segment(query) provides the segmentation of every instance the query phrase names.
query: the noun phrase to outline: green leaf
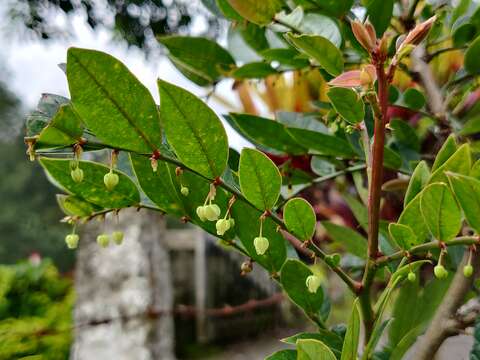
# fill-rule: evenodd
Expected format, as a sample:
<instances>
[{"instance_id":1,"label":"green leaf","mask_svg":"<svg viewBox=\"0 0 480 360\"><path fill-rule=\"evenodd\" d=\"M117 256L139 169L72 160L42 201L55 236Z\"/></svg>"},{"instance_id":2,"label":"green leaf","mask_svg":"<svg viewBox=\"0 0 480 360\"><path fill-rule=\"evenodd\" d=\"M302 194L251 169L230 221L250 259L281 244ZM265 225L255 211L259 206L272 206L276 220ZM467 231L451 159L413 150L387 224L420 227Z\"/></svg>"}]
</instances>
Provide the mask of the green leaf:
<instances>
[{"instance_id":1,"label":"green leaf","mask_svg":"<svg viewBox=\"0 0 480 360\"><path fill-rule=\"evenodd\" d=\"M27 116L26 123L26 136L31 137L39 135L43 128L47 126L58 110L61 105L68 104L70 100L62 96L53 94L43 93L39 101L35 110Z\"/></svg>"},{"instance_id":2,"label":"green leaf","mask_svg":"<svg viewBox=\"0 0 480 360\"><path fill-rule=\"evenodd\" d=\"M403 249L407 250L414 246L419 244L418 239L414 232L409 226L395 223L391 223L389 226L389 231L391 236L398 246Z\"/></svg>"},{"instance_id":3,"label":"green leaf","mask_svg":"<svg viewBox=\"0 0 480 360\"><path fill-rule=\"evenodd\" d=\"M150 161L148 157L130 153L130 159L133 170L141 188L147 197L156 205L161 209L166 212L173 215L180 216L186 215L183 207L172 180L171 173L175 174L175 168L171 165L163 161L158 161L158 168L156 172L153 172Z\"/></svg>"},{"instance_id":4,"label":"green leaf","mask_svg":"<svg viewBox=\"0 0 480 360\"><path fill-rule=\"evenodd\" d=\"M451 173L447 173L448 178L455 196L464 212L467 221L477 234L480 234L480 181L472 177Z\"/></svg>"},{"instance_id":5,"label":"green leaf","mask_svg":"<svg viewBox=\"0 0 480 360\"><path fill-rule=\"evenodd\" d=\"M330 237L336 242L344 246L347 251L360 258L365 259L367 255L367 242L365 238L360 234L356 231L350 228L335 224L331 222L327 221L322 221L321 223L325 228Z\"/></svg>"},{"instance_id":6,"label":"green leaf","mask_svg":"<svg viewBox=\"0 0 480 360\"><path fill-rule=\"evenodd\" d=\"M264 154L258 150L250 149L243 149L240 156L239 175L240 185L242 192L246 199L259 209L264 210L269 210L273 208L279 196L282 181L280 173L275 164Z\"/></svg>"},{"instance_id":7,"label":"green leaf","mask_svg":"<svg viewBox=\"0 0 480 360\"><path fill-rule=\"evenodd\" d=\"M357 298L353 303L352 312L348 323L347 330L344 340L342 353L341 360L357 360L357 354L359 341L360 329L360 313L357 306L358 300Z\"/></svg>"},{"instance_id":8,"label":"green leaf","mask_svg":"<svg viewBox=\"0 0 480 360\"><path fill-rule=\"evenodd\" d=\"M336 358L332 351L322 342L318 340L308 339L302 339L297 341L297 351L298 353L297 360L336 360Z\"/></svg>"},{"instance_id":9,"label":"green leaf","mask_svg":"<svg viewBox=\"0 0 480 360\"><path fill-rule=\"evenodd\" d=\"M432 167L432 172L436 171L439 167L443 165L457 150L458 148L454 134L450 134L438 152L435 159L434 163Z\"/></svg>"},{"instance_id":10,"label":"green leaf","mask_svg":"<svg viewBox=\"0 0 480 360\"><path fill-rule=\"evenodd\" d=\"M360 96L353 90L349 88L337 87L333 87L328 90L327 95L338 114L348 122L352 124L357 124L364 120L365 115L364 104Z\"/></svg>"},{"instance_id":11,"label":"green leaf","mask_svg":"<svg viewBox=\"0 0 480 360\"><path fill-rule=\"evenodd\" d=\"M464 67L467 72L471 74L476 74L480 72L480 63L478 59L480 56L480 36L476 36L478 37L472 42L468 48L465 53L464 62Z\"/></svg>"},{"instance_id":12,"label":"green leaf","mask_svg":"<svg viewBox=\"0 0 480 360\"><path fill-rule=\"evenodd\" d=\"M310 65L309 61L306 59L296 57L300 55L296 50L289 48L275 48L273 49L268 49L261 52L263 58L268 61L277 61L282 65L286 67L290 67L294 69L299 69L307 67Z\"/></svg>"},{"instance_id":13,"label":"green leaf","mask_svg":"<svg viewBox=\"0 0 480 360\"><path fill-rule=\"evenodd\" d=\"M353 0L294 0L295 3L302 6L305 9L320 10L320 11L336 17L340 17L350 10L353 4Z\"/></svg>"},{"instance_id":14,"label":"green leaf","mask_svg":"<svg viewBox=\"0 0 480 360\"><path fill-rule=\"evenodd\" d=\"M168 57L177 68L188 78L197 84L201 86L212 84L218 81L222 78L221 71L227 71L235 66L235 61L229 52L215 42L206 38L201 37L179 36L164 36L157 40L166 47L169 51Z\"/></svg>"},{"instance_id":15,"label":"green leaf","mask_svg":"<svg viewBox=\"0 0 480 360\"><path fill-rule=\"evenodd\" d=\"M401 167L402 163L402 159L400 155L397 152L386 146L384 148L384 166L391 169L398 169Z\"/></svg>"},{"instance_id":16,"label":"green leaf","mask_svg":"<svg viewBox=\"0 0 480 360\"><path fill-rule=\"evenodd\" d=\"M229 73L229 76L238 79L261 79L266 77L270 75L276 74L278 72L270 64L263 62L253 62L241 66L241 67L235 69Z\"/></svg>"},{"instance_id":17,"label":"green leaf","mask_svg":"<svg viewBox=\"0 0 480 360\"><path fill-rule=\"evenodd\" d=\"M226 132L220 120L210 108L190 92L162 80L158 80L161 103L160 111L167 139L178 157L184 164L207 178L213 179L221 175L226 167L228 156L228 141Z\"/></svg>"},{"instance_id":18,"label":"green leaf","mask_svg":"<svg viewBox=\"0 0 480 360\"><path fill-rule=\"evenodd\" d=\"M476 134L480 132L480 116L474 116L470 118L469 118L462 127L460 131L459 130L459 135L466 136L472 135Z\"/></svg>"},{"instance_id":19,"label":"green leaf","mask_svg":"<svg viewBox=\"0 0 480 360\"><path fill-rule=\"evenodd\" d=\"M216 3L218 8L224 16L228 19L235 21L242 21L244 20L235 10L230 4L227 0L215 0Z\"/></svg>"},{"instance_id":20,"label":"green leaf","mask_svg":"<svg viewBox=\"0 0 480 360\"><path fill-rule=\"evenodd\" d=\"M265 360L296 360L297 358L297 351L292 349L288 349L284 350L280 350L265 358Z\"/></svg>"},{"instance_id":21,"label":"green leaf","mask_svg":"<svg viewBox=\"0 0 480 360\"><path fill-rule=\"evenodd\" d=\"M355 218L361 227L366 230L368 227L368 211L365 205L358 200L354 197L348 194L344 194L343 196L353 214L354 214Z\"/></svg>"},{"instance_id":22,"label":"green leaf","mask_svg":"<svg viewBox=\"0 0 480 360\"><path fill-rule=\"evenodd\" d=\"M376 31L377 37L381 37L387 28L389 27L393 12L394 0L368 0L366 5L367 11L368 16L370 21L373 25Z\"/></svg>"},{"instance_id":23,"label":"green leaf","mask_svg":"<svg viewBox=\"0 0 480 360\"><path fill-rule=\"evenodd\" d=\"M104 175L110 171L109 167L102 164L86 161L79 161L79 167L84 171L84 178L81 183L77 183L72 180L70 173L70 159L55 159L41 158L40 163L44 168L49 176L54 182L58 186L90 203L109 209L118 209L140 204L140 196L137 188L130 178L122 172L115 170L114 171L119 177L119 183L113 190L109 191L106 188L103 181Z\"/></svg>"},{"instance_id":24,"label":"green leaf","mask_svg":"<svg viewBox=\"0 0 480 360\"><path fill-rule=\"evenodd\" d=\"M415 110L419 110L420 109L425 105L426 101L424 94L418 90L414 88L408 88L403 94L403 100L406 106L411 109Z\"/></svg>"},{"instance_id":25,"label":"green leaf","mask_svg":"<svg viewBox=\"0 0 480 360\"><path fill-rule=\"evenodd\" d=\"M321 341L328 346L338 359L341 355L343 343L343 339L337 334L331 331L323 329L318 329L317 332L305 332L299 333L289 337L282 339L281 341L287 344L295 345L299 339L312 339Z\"/></svg>"},{"instance_id":26,"label":"green leaf","mask_svg":"<svg viewBox=\"0 0 480 360\"><path fill-rule=\"evenodd\" d=\"M249 21L254 23L258 25L266 25L271 23L276 13L280 11L284 4L283 0L265 0L261 1L253 0L227 0L230 5L234 8L236 12Z\"/></svg>"},{"instance_id":27,"label":"green leaf","mask_svg":"<svg viewBox=\"0 0 480 360\"><path fill-rule=\"evenodd\" d=\"M467 175L469 174L472 165L471 162L471 153L469 143L463 145L446 161L434 172L429 180L429 184L436 182L443 182L447 183L448 180L445 174L447 172L452 172Z\"/></svg>"},{"instance_id":28,"label":"green leaf","mask_svg":"<svg viewBox=\"0 0 480 360\"><path fill-rule=\"evenodd\" d=\"M405 354L408 350L416 341L423 331L424 324L411 329L398 343L397 342L391 352L389 360L402 360ZM392 321L392 325L395 321L395 317Z\"/></svg>"},{"instance_id":29,"label":"green leaf","mask_svg":"<svg viewBox=\"0 0 480 360\"><path fill-rule=\"evenodd\" d=\"M296 155L305 154L307 151L287 133L285 126L276 121L248 114L241 114L231 113L227 121L234 122L235 127L246 139L258 144L283 152Z\"/></svg>"},{"instance_id":30,"label":"green leaf","mask_svg":"<svg viewBox=\"0 0 480 360\"><path fill-rule=\"evenodd\" d=\"M417 237L418 245L426 241L429 237L429 231L423 217L420 207L421 192L412 199L404 209L401 214L397 223L409 226Z\"/></svg>"},{"instance_id":31,"label":"green leaf","mask_svg":"<svg viewBox=\"0 0 480 360\"><path fill-rule=\"evenodd\" d=\"M348 142L336 136L319 132L298 128L288 127L287 132L298 142L307 147L316 153L324 155L341 157L346 158L351 158L355 157L355 153Z\"/></svg>"},{"instance_id":32,"label":"green leaf","mask_svg":"<svg viewBox=\"0 0 480 360\"><path fill-rule=\"evenodd\" d=\"M244 41L253 49L258 52L262 51L269 48L269 44L267 39L265 35L265 28L259 27L258 25L248 22L244 24L238 24L239 30Z\"/></svg>"},{"instance_id":33,"label":"green leaf","mask_svg":"<svg viewBox=\"0 0 480 360\"><path fill-rule=\"evenodd\" d=\"M456 236L460 230L462 217L460 211L451 191L447 185L443 183L434 183L427 186L421 193L421 209L425 222L435 239L442 241L446 241Z\"/></svg>"},{"instance_id":34,"label":"green leaf","mask_svg":"<svg viewBox=\"0 0 480 360\"><path fill-rule=\"evenodd\" d=\"M290 299L297 305L304 310L308 317L316 317L322 306L324 296L322 287L319 287L316 293L309 292L306 285L306 280L308 276L313 275L312 271L304 264L298 260L288 259L284 264L281 270L280 282Z\"/></svg>"},{"instance_id":35,"label":"green leaf","mask_svg":"<svg viewBox=\"0 0 480 360\"><path fill-rule=\"evenodd\" d=\"M404 200L404 209L416 195L421 192L421 191L425 186L427 184L430 177L430 172L427 163L424 161L420 161L416 167L410 179L406 192Z\"/></svg>"},{"instance_id":36,"label":"green leaf","mask_svg":"<svg viewBox=\"0 0 480 360\"><path fill-rule=\"evenodd\" d=\"M343 70L343 61L342 54L338 48L330 41L324 37L317 35L299 35L288 33L285 36L297 49L303 52L313 59L331 75L336 76L340 74Z\"/></svg>"},{"instance_id":37,"label":"green leaf","mask_svg":"<svg viewBox=\"0 0 480 360\"><path fill-rule=\"evenodd\" d=\"M480 180L480 160L477 160L473 165L471 169L469 174L470 176L475 178L478 180Z\"/></svg>"},{"instance_id":38,"label":"green leaf","mask_svg":"<svg viewBox=\"0 0 480 360\"><path fill-rule=\"evenodd\" d=\"M72 195L57 194L56 199L57 197L57 202L62 211L67 215L72 216L76 216L85 217L89 216L93 213L101 210L102 208L86 201L76 196Z\"/></svg>"},{"instance_id":39,"label":"green leaf","mask_svg":"<svg viewBox=\"0 0 480 360\"><path fill-rule=\"evenodd\" d=\"M391 119L389 123L394 137L398 142L406 147L415 151L420 151L420 142L418 137L414 128L407 123L406 121L398 119Z\"/></svg>"},{"instance_id":40,"label":"green leaf","mask_svg":"<svg viewBox=\"0 0 480 360\"><path fill-rule=\"evenodd\" d=\"M290 232L299 239L305 241L311 239L315 231L316 221L316 215L311 205L305 200L301 198L293 198L286 203L283 212L284 221L288 231Z\"/></svg>"},{"instance_id":41,"label":"green leaf","mask_svg":"<svg viewBox=\"0 0 480 360\"><path fill-rule=\"evenodd\" d=\"M76 112L89 129L104 143L113 147L139 152L152 152L158 149L162 142L160 122L157 106L148 90L121 62L109 55L98 51L75 48L69 48L67 58L67 77L73 105Z\"/></svg>"},{"instance_id":42,"label":"green leaf","mask_svg":"<svg viewBox=\"0 0 480 360\"><path fill-rule=\"evenodd\" d=\"M68 146L80 141L83 131L83 126L80 119L78 118L73 109L71 104L65 104L60 106L57 112L49 124L41 131L37 140L36 147L51 146Z\"/></svg>"},{"instance_id":43,"label":"green leaf","mask_svg":"<svg viewBox=\"0 0 480 360\"><path fill-rule=\"evenodd\" d=\"M280 270L286 259L286 250L285 239L277 230L278 225L268 216L264 221L263 226L263 236L269 240L269 247L267 251L264 255L257 255L253 242L255 237L259 236L259 229L260 223L259 219L263 212L255 210L249 205L242 201L237 200L232 207L232 216L235 220L235 230L242 244L252 259L270 271L271 273L280 271Z\"/></svg>"}]
</instances>

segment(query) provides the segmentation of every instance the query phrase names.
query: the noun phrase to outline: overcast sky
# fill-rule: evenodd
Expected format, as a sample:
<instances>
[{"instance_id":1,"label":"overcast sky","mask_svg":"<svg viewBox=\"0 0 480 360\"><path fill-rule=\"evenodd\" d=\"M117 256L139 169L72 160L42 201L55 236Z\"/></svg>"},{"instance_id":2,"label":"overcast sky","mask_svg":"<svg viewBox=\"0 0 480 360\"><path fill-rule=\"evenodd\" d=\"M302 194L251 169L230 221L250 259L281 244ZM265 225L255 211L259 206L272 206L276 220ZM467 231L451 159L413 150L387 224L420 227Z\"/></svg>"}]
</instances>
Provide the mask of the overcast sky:
<instances>
[{"instance_id":1,"label":"overcast sky","mask_svg":"<svg viewBox=\"0 0 480 360\"><path fill-rule=\"evenodd\" d=\"M147 61L140 51L111 41L111 33L106 30L98 30L94 32L86 25L85 20L82 16L74 16L73 21L73 38L66 40L47 41L29 40L12 36L3 29L0 29L0 60L5 67L8 75L7 82L10 90L17 94L28 110L35 106L42 93L53 93L69 97L67 83L64 73L58 68L57 64L65 62L68 47L73 46L95 49L107 52L124 62L127 66L150 90L155 100L159 102L156 79L160 78L183 87L200 96L204 95L209 91L193 84L183 77L170 63L167 59L161 59L155 63ZM217 89L218 93L228 98L231 103L238 104L238 100L231 89L232 81L222 81ZM239 136L224 123L228 133L230 144L238 149L249 144ZM211 99L208 104L219 114L232 111ZM0 20L6 16L3 6L0 3ZM56 21L63 21L62 17L57 17ZM195 25L201 27L202 23Z\"/></svg>"}]
</instances>

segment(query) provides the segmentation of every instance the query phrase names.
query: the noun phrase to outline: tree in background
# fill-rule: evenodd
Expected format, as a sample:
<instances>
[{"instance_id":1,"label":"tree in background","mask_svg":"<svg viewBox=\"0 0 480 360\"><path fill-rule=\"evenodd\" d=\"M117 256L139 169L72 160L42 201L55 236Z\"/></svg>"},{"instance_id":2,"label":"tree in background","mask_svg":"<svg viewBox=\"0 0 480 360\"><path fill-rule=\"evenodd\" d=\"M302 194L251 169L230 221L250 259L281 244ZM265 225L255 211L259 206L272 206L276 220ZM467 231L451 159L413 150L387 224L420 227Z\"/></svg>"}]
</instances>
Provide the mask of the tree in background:
<instances>
[{"instance_id":1,"label":"tree in background","mask_svg":"<svg viewBox=\"0 0 480 360\"><path fill-rule=\"evenodd\" d=\"M24 163L25 156L21 117L22 119L20 101L9 91L4 83L0 81L0 169L2 176L0 183L0 197L2 204L0 215L0 263L13 263L26 258L33 252L38 252L42 256L51 257L62 270L67 270L71 268L74 257L72 253L65 250L58 246L62 239L65 226L59 223L58 219L61 214L58 210L52 189L42 174L40 167Z\"/></svg>"},{"instance_id":2,"label":"tree in background","mask_svg":"<svg viewBox=\"0 0 480 360\"><path fill-rule=\"evenodd\" d=\"M200 2L176 0L172 1L154 0L127 0L123 1L113 0L20 0L7 3L8 12L12 20L28 30L28 33L42 39L68 38L71 18L72 14L82 14L86 19L87 24L94 30L100 27L105 27L112 30L114 35L117 39L126 41L128 45L137 47L148 53L158 48L155 38L158 36L173 33L189 33L192 22L201 18L206 22L206 26L202 30L206 35L213 36L218 33L218 20L205 11ZM59 25L55 20L54 13L66 14L67 24Z\"/></svg>"}]
</instances>

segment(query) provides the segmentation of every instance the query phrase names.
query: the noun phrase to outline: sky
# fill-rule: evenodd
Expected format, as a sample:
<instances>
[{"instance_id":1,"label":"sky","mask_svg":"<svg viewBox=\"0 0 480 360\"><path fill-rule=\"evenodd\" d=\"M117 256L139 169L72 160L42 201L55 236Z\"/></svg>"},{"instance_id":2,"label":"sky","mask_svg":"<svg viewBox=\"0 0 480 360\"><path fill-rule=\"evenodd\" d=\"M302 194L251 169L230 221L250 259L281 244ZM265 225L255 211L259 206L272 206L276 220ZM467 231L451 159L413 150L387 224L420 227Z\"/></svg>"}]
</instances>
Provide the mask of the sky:
<instances>
[{"instance_id":1,"label":"sky","mask_svg":"<svg viewBox=\"0 0 480 360\"><path fill-rule=\"evenodd\" d=\"M203 97L208 93L209 89L199 87L189 81L171 65L168 59L162 58L155 62L147 61L144 56L139 50L111 40L111 33L106 29L92 31L87 25L83 16L76 15L72 17L72 37L68 39L43 41L14 36L7 33L4 29L0 29L0 59L7 72L7 82L9 89L15 93L21 99L25 109L33 109L37 103L42 93L52 93L69 97L66 77L57 64L66 62L67 49L71 46L87 48L105 51L122 61L150 91L158 104L159 98L156 83L157 78L171 82L188 90L199 96ZM231 89L232 80L225 80L218 85L217 92L226 98L231 103L238 106L239 102L235 94ZM224 122L229 138L230 145L237 149L250 145ZM208 103L218 115L236 110L230 109L210 98ZM6 15L4 6L0 4L0 19L4 19ZM60 16L56 16L55 21L61 22L65 20ZM203 24L194 23L194 27L200 30Z\"/></svg>"}]
</instances>

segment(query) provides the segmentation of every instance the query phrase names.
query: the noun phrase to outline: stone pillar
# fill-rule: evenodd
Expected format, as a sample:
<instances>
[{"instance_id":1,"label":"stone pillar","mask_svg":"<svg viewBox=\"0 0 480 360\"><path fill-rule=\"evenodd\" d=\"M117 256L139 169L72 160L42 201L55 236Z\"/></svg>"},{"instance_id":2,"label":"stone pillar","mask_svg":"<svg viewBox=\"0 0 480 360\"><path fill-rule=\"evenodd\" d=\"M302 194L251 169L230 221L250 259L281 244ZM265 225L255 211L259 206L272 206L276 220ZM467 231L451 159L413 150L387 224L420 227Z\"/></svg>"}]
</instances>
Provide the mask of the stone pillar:
<instances>
[{"instance_id":1,"label":"stone pillar","mask_svg":"<svg viewBox=\"0 0 480 360\"><path fill-rule=\"evenodd\" d=\"M72 349L72 359L77 360L147 360L151 359L174 360L173 291L171 281L170 262L165 242L166 229L165 220L159 214L142 210L127 209L120 212L118 222L112 216L108 216L105 225L98 223L91 225L81 238L78 253L75 275L76 301L74 313L75 325L75 340ZM100 232L110 233L115 230L121 230L125 232L124 243L120 246L113 244L106 248L101 248L95 243L96 235Z\"/></svg>"}]
</instances>

